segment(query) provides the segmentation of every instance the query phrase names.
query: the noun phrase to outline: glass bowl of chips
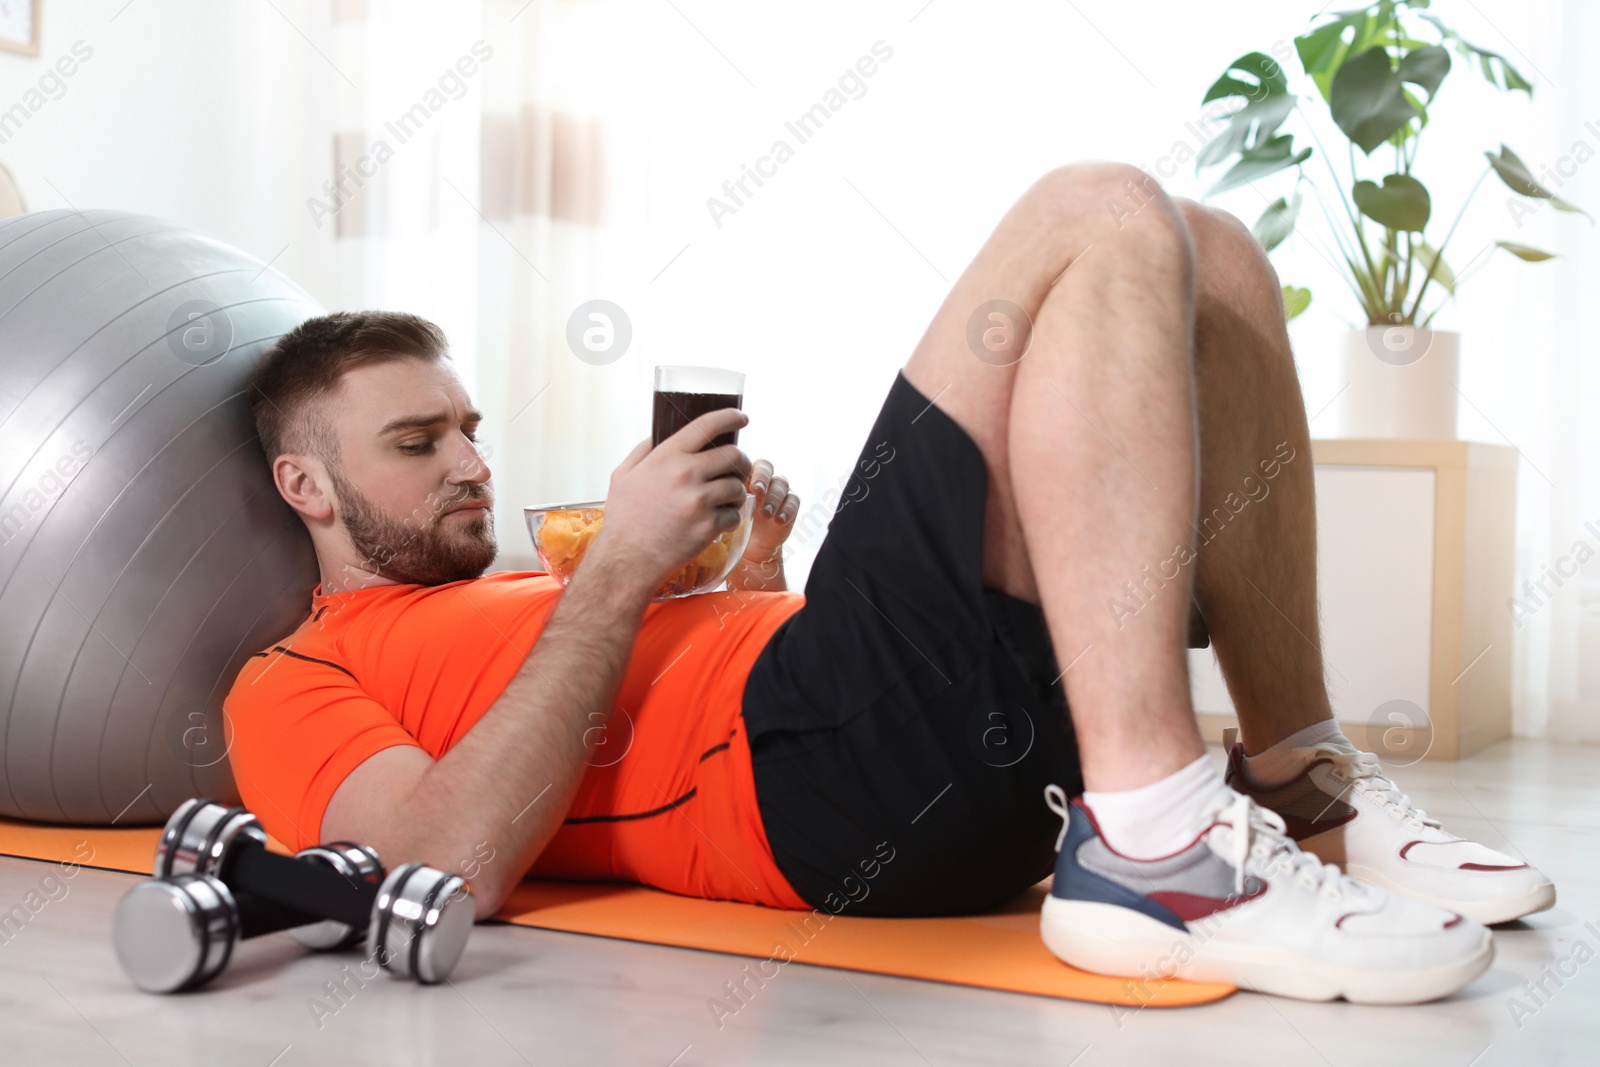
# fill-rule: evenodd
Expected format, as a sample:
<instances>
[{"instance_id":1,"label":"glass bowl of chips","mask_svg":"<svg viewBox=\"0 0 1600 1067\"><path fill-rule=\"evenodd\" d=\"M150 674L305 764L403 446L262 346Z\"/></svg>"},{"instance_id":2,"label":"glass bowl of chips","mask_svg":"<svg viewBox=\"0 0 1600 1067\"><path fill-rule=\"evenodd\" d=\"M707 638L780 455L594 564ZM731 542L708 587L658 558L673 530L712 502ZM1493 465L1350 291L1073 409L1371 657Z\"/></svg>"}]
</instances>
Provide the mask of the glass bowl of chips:
<instances>
[{"instance_id":1,"label":"glass bowl of chips","mask_svg":"<svg viewBox=\"0 0 1600 1067\"><path fill-rule=\"evenodd\" d=\"M564 585L568 583L603 525L604 505L602 501L546 505L524 508L525 518L536 551L546 571ZM740 523L719 535L694 559L668 578L656 592L654 599L659 601L710 591L723 582L742 556L751 534L755 496L747 491L739 512Z\"/></svg>"}]
</instances>

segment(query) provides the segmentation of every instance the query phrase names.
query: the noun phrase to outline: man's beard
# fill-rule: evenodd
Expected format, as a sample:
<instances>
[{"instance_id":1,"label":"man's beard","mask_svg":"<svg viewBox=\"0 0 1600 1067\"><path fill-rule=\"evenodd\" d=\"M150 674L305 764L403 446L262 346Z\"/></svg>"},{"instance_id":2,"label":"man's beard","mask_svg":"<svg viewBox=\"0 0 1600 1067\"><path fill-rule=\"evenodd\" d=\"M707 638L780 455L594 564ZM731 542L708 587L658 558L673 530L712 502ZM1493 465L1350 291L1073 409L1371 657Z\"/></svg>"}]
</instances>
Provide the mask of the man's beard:
<instances>
[{"instance_id":1,"label":"man's beard","mask_svg":"<svg viewBox=\"0 0 1600 1067\"><path fill-rule=\"evenodd\" d=\"M409 522L397 521L365 497L333 464L328 467L341 507L341 521L361 561L361 569L368 574L376 574L401 584L434 585L477 578L489 567L498 552L491 510L469 520L447 519L441 510L415 513ZM464 487L460 497L452 497L446 506L453 507L470 500L489 501L489 494L476 487ZM452 532L441 527L447 521L459 527Z\"/></svg>"}]
</instances>

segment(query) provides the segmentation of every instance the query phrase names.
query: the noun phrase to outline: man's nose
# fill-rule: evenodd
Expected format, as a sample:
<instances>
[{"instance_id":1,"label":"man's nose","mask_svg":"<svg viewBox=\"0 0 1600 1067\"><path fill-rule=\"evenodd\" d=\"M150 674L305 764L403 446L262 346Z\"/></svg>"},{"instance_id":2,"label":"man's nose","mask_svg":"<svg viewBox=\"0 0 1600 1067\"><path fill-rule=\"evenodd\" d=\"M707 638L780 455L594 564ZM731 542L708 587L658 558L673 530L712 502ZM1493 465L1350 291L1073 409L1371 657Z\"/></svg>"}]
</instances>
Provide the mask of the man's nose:
<instances>
[{"instance_id":1,"label":"man's nose","mask_svg":"<svg viewBox=\"0 0 1600 1067\"><path fill-rule=\"evenodd\" d=\"M453 484L460 483L482 484L489 481L492 475L484 451L475 444L462 438L465 446L457 460L450 480Z\"/></svg>"}]
</instances>

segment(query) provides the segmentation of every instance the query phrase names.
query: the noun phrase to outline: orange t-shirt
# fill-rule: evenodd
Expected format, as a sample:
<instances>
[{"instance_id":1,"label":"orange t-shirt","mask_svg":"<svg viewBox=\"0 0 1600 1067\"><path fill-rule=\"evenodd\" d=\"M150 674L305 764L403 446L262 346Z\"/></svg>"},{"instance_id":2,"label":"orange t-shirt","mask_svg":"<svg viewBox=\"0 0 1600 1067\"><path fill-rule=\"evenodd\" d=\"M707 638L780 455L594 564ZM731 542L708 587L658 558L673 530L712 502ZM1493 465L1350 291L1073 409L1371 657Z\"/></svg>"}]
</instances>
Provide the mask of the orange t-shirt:
<instances>
[{"instance_id":1,"label":"orange t-shirt","mask_svg":"<svg viewBox=\"0 0 1600 1067\"><path fill-rule=\"evenodd\" d=\"M417 745L437 760L458 742L498 698L536 643L560 596L560 583L543 572L504 572L438 586L390 585L330 595L314 589L311 614L295 633L250 658L224 702L232 733L229 757L243 801L272 835L297 850L318 843L325 807L348 773L376 752L397 745ZM589 765L563 825L529 872L549 878L636 881L685 895L809 908L776 867L758 810L741 703L748 672L774 630L805 603L798 592L719 592L686 597L649 605L610 719L597 715ZM525 789L532 803L540 789L531 783Z\"/></svg>"}]
</instances>

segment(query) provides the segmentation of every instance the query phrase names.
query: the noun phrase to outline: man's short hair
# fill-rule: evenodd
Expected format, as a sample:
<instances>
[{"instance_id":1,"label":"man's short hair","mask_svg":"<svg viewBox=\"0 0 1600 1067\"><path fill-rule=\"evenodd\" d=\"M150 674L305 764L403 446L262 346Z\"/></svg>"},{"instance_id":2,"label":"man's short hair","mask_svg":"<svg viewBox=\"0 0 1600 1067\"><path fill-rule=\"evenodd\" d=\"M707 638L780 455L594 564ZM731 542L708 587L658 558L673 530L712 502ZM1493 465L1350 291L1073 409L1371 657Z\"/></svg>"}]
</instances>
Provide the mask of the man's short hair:
<instances>
[{"instance_id":1,"label":"man's short hair","mask_svg":"<svg viewBox=\"0 0 1600 1067\"><path fill-rule=\"evenodd\" d=\"M339 461L338 435L324 417L318 402L336 390L344 373L358 367L404 359L432 361L449 358L446 336L438 326L415 315L403 312L364 311L335 313L308 319L284 336L253 368L247 392L250 411L269 462L284 454L314 455L330 465Z\"/></svg>"}]
</instances>

